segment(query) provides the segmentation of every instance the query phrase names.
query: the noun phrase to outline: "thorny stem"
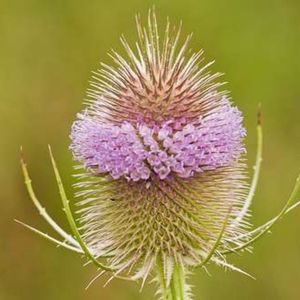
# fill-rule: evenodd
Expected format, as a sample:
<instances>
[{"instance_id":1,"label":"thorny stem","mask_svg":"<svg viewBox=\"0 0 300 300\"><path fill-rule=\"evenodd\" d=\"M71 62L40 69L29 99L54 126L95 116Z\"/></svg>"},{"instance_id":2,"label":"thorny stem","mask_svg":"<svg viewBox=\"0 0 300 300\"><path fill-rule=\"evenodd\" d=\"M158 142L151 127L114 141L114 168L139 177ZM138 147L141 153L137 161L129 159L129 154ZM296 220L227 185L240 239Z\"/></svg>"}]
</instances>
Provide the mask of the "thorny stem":
<instances>
[{"instance_id":1,"label":"thorny stem","mask_svg":"<svg viewBox=\"0 0 300 300\"><path fill-rule=\"evenodd\" d=\"M158 267L158 278L161 290L161 292L162 300L188 300L187 296L185 292L186 288L185 287L185 273L181 266L179 265L175 265L170 283L167 285L164 277L163 272L159 266Z\"/></svg>"},{"instance_id":2,"label":"thorny stem","mask_svg":"<svg viewBox=\"0 0 300 300\"><path fill-rule=\"evenodd\" d=\"M184 288L185 284L185 277L184 272L181 267L177 265L176 267L175 265L173 276L170 283L172 298L173 296L173 300L184 300L185 296Z\"/></svg>"}]
</instances>

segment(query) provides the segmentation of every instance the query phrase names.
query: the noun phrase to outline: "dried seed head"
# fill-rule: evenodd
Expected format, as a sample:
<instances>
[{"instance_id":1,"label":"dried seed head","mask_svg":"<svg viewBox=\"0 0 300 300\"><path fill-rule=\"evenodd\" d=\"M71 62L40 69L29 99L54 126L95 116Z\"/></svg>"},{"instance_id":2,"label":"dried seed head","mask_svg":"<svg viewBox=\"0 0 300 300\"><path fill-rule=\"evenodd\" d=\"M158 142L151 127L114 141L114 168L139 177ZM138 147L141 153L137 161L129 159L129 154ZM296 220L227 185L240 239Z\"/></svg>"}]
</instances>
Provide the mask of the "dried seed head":
<instances>
[{"instance_id":1,"label":"dried seed head","mask_svg":"<svg viewBox=\"0 0 300 300\"><path fill-rule=\"evenodd\" d=\"M245 134L240 111L231 104L226 92L220 91L221 84L215 81L221 74L211 74L208 70L210 64L202 65L202 51L188 55L189 38L179 47L180 30L171 31L168 22L162 41L159 37L155 14L150 12L147 29L137 20L139 40L134 51L123 37L121 40L128 55L127 60L114 51L112 55L116 67L103 65L94 78L88 93L89 99L87 108L79 115L72 128L71 138L74 157L87 170L80 177L78 196L82 197L81 219L83 237L96 257L109 256L107 263L118 272L129 271L136 278L146 278L154 265L159 261L163 267L166 281L170 280L174 264L189 265L200 265L210 259L223 260L218 251L227 247L243 231L247 223L243 218L238 224L234 222L243 205L247 191L245 169L241 156L244 151L243 138Z\"/></svg>"}]
</instances>

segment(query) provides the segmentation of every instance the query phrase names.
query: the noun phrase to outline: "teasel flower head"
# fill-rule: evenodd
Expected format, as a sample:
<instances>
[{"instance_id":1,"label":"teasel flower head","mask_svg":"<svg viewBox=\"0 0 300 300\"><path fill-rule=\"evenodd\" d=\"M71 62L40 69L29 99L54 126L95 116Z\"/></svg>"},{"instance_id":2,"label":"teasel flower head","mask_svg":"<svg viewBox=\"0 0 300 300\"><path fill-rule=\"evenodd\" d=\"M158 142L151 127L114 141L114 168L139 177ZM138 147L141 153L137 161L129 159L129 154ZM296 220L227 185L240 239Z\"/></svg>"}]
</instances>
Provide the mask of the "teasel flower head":
<instances>
[{"instance_id":1,"label":"teasel flower head","mask_svg":"<svg viewBox=\"0 0 300 300\"><path fill-rule=\"evenodd\" d=\"M68 202L63 199L65 210L76 240L61 232L67 240L67 245L82 252L102 270L111 272L112 278L123 276L134 280L141 279L143 284L152 273L159 284L162 299L190 299L189 286L183 283L186 274L195 267L204 267L210 263L244 272L226 261L226 254L248 249L254 240L269 230L276 220L271 221L252 231L248 222L249 209L256 185L261 159L261 127L258 123L259 142L256 169L252 183L248 186L245 159L243 116L231 101L228 92L222 90L223 83L219 81L220 73L210 73L209 68L212 63L204 63L202 50L193 54L189 49L190 35L180 44L180 28L171 28L168 21L163 34L159 32L154 11L150 11L146 28L137 17L138 41L132 48L122 36L121 41L125 49L126 58L112 50L111 55L113 66L102 64L101 69L94 73L89 89L85 108L77 117L72 127L70 148L77 163L77 171L78 226L72 217ZM52 161L59 184L60 179L53 156ZM97 259L104 259L106 264L99 263ZM60 192L63 197L64 192L60 184ZM282 214L289 210L287 205Z\"/></svg>"},{"instance_id":2,"label":"teasel flower head","mask_svg":"<svg viewBox=\"0 0 300 300\"><path fill-rule=\"evenodd\" d=\"M161 265L168 285L175 264L183 268L202 264L221 231L225 230L217 250L226 247L226 241L244 232L247 223L244 219L234 227L230 225L241 209L247 188L245 166L243 161L245 129L242 124L242 114L231 102L228 94L220 89L221 84L217 80L220 75L208 72L209 65L202 62L202 51L194 54L189 53L189 36L183 44L179 44L179 29L171 34L168 23L163 39L160 41L154 14L149 17L148 27L144 29L138 19L138 42L135 49L130 48L125 39L121 39L127 54L126 59L113 51L112 56L116 66L103 65L93 78L88 94L88 105L73 124L71 136L73 156L86 170L80 183L81 219L84 239L96 256L112 256L108 261L109 266L119 272L130 272L134 278L145 279L157 263ZM228 223L223 230L224 220ZM218 257L216 250L212 257Z\"/></svg>"}]
</instances>

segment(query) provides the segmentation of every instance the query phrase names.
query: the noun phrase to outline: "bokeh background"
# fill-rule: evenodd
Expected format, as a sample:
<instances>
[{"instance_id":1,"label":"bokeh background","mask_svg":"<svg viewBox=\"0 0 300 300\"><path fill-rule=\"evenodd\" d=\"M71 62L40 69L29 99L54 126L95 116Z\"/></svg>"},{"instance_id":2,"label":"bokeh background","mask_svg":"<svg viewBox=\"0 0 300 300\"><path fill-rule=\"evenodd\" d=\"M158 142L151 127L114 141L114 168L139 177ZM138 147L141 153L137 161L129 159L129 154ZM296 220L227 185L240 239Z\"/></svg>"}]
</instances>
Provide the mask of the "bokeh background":
<instances>
[{"instance_id":1,"label":"bokeh background","mask_svg":"<svg viewBox=\"0 0 300 300\"><path fill-rule=\"evenodd\" d=\"M154 3L160 23L164 24L168 15L173 24L183 20L183 33L194 32L192 43L193 49L204 48L207 60L216 59L213 69L226 73L224 78L235 102L243 112L248 133L247 141L249 166L254 162L256 138L255 129L258 102L262 104L265 141L263 169L258 191L253 206L253 223L258 225L276 214L286 201L300 167L300 2L296 0L255 0L251 1L231 0L163 0L159 1L117 0L64 1L52 0L0 0L0 176L1 194L0 217L0 299L7 300L66 300L99 299L103 300L152 299L154 288L150 284L140 295L137 284L116 280L103 289L104 280L99 280L88 290L83 289L96 272L93 267L82 267L83 259L63 249L59 249L15 223L14 218L26 221L48 233L52 233L35 210L26 193L19 165L19 146L23 145L35 187L40 199L61 225L66 225L47 153L47 143L51 144L70 196L72 192L72 158L68 150L70 126L76 114L82 107L82 103L91 73L99 66L99 61L110 62L107 51L112 48L123 51L118 40L123 32L132 42L136 36L134 17L139 11L145 18L148 10ZM213 266L208 267L212 277L199 270L191 279L197 299L222 300L254 299L291 300L300 299L300 213L299 208L283 220L274 229L272 234L257 243L253 255L245 254L240 257L232 257L231 261L257 277L255 281L235 272L226 272Z\"/></svg>"}]
</instances>

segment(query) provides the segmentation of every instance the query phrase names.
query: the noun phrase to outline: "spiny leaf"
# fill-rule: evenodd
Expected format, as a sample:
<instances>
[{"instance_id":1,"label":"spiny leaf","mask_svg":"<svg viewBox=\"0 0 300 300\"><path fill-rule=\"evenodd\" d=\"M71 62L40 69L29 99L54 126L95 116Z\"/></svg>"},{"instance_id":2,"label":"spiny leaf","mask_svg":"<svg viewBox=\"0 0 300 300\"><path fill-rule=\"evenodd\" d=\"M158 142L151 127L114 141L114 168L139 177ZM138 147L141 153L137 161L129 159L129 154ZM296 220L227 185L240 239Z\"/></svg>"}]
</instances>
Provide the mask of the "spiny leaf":
<instances>
[{"instance_id":1,"label":"spiny leaf","mask_svg":"<svg viewBox=\"0 0 300 300\"><path fill-rule=\"evenodd\" d=\"M247 242L241 245L225 251L221 252L223 254L228 254L237 252L243 250L257 241L269 231L288 211L291 211L291 204L295 201L298 194L300 190L300 175L299 175L296 181L295 185L291 194L282 210L281 210L277 216L270 221L265 224L269 224L260 226L264 229L260 232L254 237ZM296 202L292 207L293 208L297 207L299 203L300 202Z\"/></svg>"},{"instance_id":2,"label":"spiny leaf","mask_svg":"<svg viewBox=\"0 0 300 300\"><path fill-rule=\"evenodd\" d=\"M78 247L79 245L77 241L70 235L63 230L50 216L46 211L46 210L40 203L36 196L32 186L32 181L29 175L29 174L26 163L25 162L23 153L22 148L22 146L20 150L21 154L21 165L23 174L25 181L25 185L27 189L29 195L33 203L39 212L40 214L55 231L71 244L79 249Z\"/></svg>"},{"instance_id":3,"label":"spiny leaf","mask_svg":"<svg viewBox=\"0 0 300 300\"><path fill-rule=\"evenodd\" d=\"M51 148L49 145L49 152L52 165L55 175L61 198L66 216L69 223L71 229L78 242L86 256L88 258L98 267L106 271L113 271L112 269L106 266L101 263L93 256L85 243L81 237L71 210L70 208L69 201L67 198L63 185L58 169L51 150Z\"/></svg>"},{"instance_id":4,"label":"spiny leaf","mask_svg":"<svg viewBox=\"0 0 300 300\"><path fill-rule=\"evenodd\" d=\"M83 253L83 251L79 248L72 246L64 242L58 240L52 237L47 234L42 232L35 228L21 221L15 219L15 222L36 233L46 239L54 243L58 246L61 246L69 250L71 250L78 253Z\"/></svg>"},{"instance_id":5,"label":"spiny leaf","mask_svg":"<svg viewBox=\"0 0 300 300\"><path fill-rule=\"evenodd\" d=\"M254 172L248 195L242 208L240 212L236 218L232 223L231 226L234 226L239 224L245 216L247 213L254 197L258 182L260 173L262 160L263 142L263 134L261 122L261 114L260 109L258 113L257 130L257 143L256 160L255 164L253 168Z\"/></svg>"}]
</instances>

